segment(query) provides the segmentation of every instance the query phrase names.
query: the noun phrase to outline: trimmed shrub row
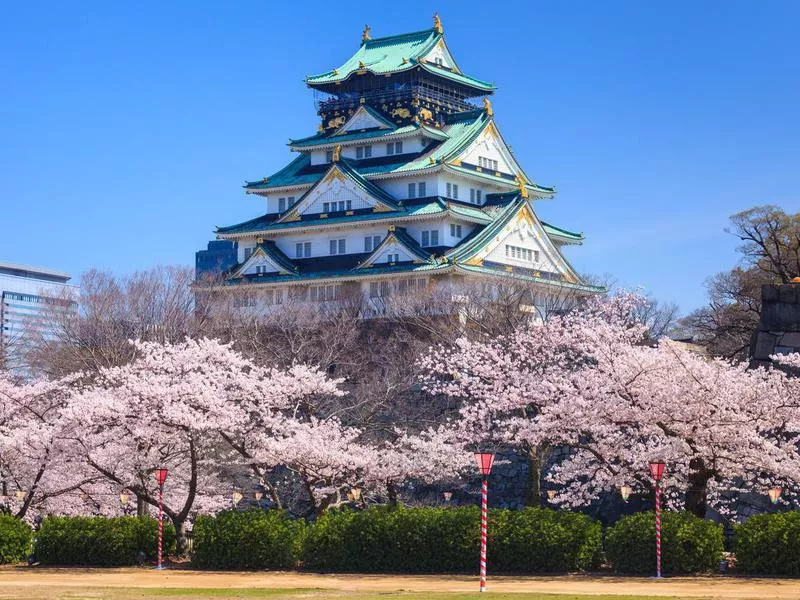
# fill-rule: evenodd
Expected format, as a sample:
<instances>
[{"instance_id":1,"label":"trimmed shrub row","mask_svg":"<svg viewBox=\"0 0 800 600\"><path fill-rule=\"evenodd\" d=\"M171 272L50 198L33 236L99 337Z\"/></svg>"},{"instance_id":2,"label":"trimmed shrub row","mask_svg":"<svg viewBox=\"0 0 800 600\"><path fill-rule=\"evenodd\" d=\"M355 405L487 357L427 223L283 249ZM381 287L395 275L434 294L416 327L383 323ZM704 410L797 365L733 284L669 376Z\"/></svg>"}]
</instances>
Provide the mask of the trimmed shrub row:
<instances>
[{"instance_id":1,"label":"trimmed shrub row","mask_svg":"<svg viewBox=\"0 0 800 600\"><path fill-rule=\"evenodd\" d=\"M27 523L8 514L0 514L0 564L18 563L25 560L31 552L32 529Z\"/></svg>"},{"instance_id":2,"label":"trimmed shrub row","mask_svg":"<svg viewBox=\"0 0 800 600\"><path fill-rule=\"evenodd\" d=\"M198 519L194 528L194 550L193 563L200 567L237 569L258 568L288 568L301 564L306 569L339 572L393 572L416 573L469 572L477 569L480 513L476 507L411 509L382 507L373 507L362 511L340 510L323 515L313 524L305 527L287 519L279 512L222 513L216 516ZM582 514L531 508L520 511L491 510L490 546L489 561L494 572L551 572L582 570L599 567L601 559L602 534L600 524Z\"/></svg>"},{"instance_id":3,"label":"trimmed shrub row","mask_svg":"<svg viewBox=\"0 0 800 600\"><path fill-rule=\"evenodd\" d=\"M800 576L800 511L793 511L752 516L743 524L737 527L735 551L737 569L744 574Z\"/></svg>"},{"instance_id":4,"label":"trimmed shrub row","mask_svg":"<svg viewBox=\"0 0 800 600\"><path fill-rule=\"evenodd\" d=\"M245 512L225 511L213 517L198 516L193 531L193 550L192 563L199 568L224 569L290 569L296 566L306 526L304 521L290 519L281 511L254 511Z\"/></svg>"},{"instance_id":5,"label":"trimmed shrub row","mask_svg":"<svg viewBox=\"0 0 800 600\"><path fill-rule=\"evenodd\" d=\"M723 527L685 512L663 512L662 517L662 573L667 574L699 573L717 570L723 552ZM631 574L653 574L656 561L654 512L641 512L623 517L606 532L606 557L616 572Z\"/></svg>"},{"instance_id":6,"label":"trimmed shrub row","mask_svg":"<svg viewBox=\"0 0 800 600\"><path fill-rule=\"evenodd\" d=\"M103 566L132 565L138 562L138 555L141 551L145 560L152 561L157 558L157 520L149 517L47 517L43 521L36 537L34 552L39 562L45 565L92 565ZM171 524L164 521L164 555L175 550L175 531Z\"/></svg>"}]
</instances>

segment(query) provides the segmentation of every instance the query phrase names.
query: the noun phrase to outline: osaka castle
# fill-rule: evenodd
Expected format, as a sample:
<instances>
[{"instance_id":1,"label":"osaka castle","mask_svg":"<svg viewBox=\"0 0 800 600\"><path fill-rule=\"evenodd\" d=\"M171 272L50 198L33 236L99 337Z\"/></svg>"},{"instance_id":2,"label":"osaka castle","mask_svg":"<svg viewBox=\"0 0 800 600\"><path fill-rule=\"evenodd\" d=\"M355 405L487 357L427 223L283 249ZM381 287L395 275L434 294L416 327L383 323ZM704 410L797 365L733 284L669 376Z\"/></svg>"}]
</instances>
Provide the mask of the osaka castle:
<instances>
[{"instance_id":1,"label":"osaka castle","mask_svg":"<svg viewBox=\"0 0 800 600\"><path fill-rule=\"evenodd\" d=\"M534 300L556 295L592 295L601 289L584 283L562 253L563 246L583 244L583 235L539 220L535 211L536 201L553 198L556 189L538 184L520 164L502 136L490 98L496 87L462 72L446 42L441 21L435 15L432 29L373 39L367 26L355 53L338 67L305 79L317 99L319 123L315 134L288 141L295 158L277 171L244 184L245 193L257 201L259 216L241 223L218 227L208 249L197 253L198 278L216 281L209 288L230 298L234 306L260 308L290 302L328 302L357 297L376 310L389 298L470 281L483 291L510 281L530 286Z\"/></svg>"}]
</instances>

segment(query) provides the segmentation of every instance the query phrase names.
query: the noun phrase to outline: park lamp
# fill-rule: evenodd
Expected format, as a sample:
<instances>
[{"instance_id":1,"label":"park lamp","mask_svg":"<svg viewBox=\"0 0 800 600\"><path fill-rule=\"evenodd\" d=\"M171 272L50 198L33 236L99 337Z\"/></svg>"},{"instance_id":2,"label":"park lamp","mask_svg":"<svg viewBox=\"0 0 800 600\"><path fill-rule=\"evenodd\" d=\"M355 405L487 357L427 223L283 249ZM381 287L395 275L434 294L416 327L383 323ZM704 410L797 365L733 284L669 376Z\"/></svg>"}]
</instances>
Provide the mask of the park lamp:
<instances>
[{"instance_id":1,"label":"park lamp","mask_svg":"<svg viewBox=\"0 0 800 600\"><path fill-rule=\"evenodd\" d=\"M26 492L23 490L16 490L15 495L16 499L20 502L24 501L24 500L26 496Z\"/></svg>"},{"instance_id":2,"label":"park lamp","mask_svg":"<svg viewBox=\"0 0 800 600\"><path fill-rule=\"evenodd\" d=\"M124 491L122 491L119 495L120 503L123 505L127 505L130 497L128 493Z\"/></svg>"},{"instance_id":3,"label":"park lamp","mask_svg":"<svg viewBox=\"0 0 800 600\"><path fill-rule=\"evenodd\" d=\"M620 493L623 501L627 503L632 493L632 487L626 484L621 486L620 487Z\"/></svg>"},{"instance_id":4,"label":"park lamp","mask_svg":"<svg viewBox=\"0 0 800 600\"><path fill-rule=\"evenodd\" d=\"M168 474L168 469L165 467L158 467L155 472L155 476L157 483L159 487L163 487L167 478Z\"/></svg>"},{"instance_id":5,"label":"park lamp","mask_svg":"<svg viewBox=\"0 0 800 600\"><path fill-rule=\"evenodd\" d=\"M772 504L777 504L782 494L782 488L777 486L768 490L768 494Z\"/></svg>"},{"instance_id":6,"label":"park lamp","mask_svg":"<svg viewBox=\"0 0 800 600\"><path fill-rule=\"evenodd\" d=\"M547 492L548 499L552 502L557 494L557 490L553 489L548 489Z\"/></svg>"},{"instance_id":7,"label":"park lamp","mask_svg":"<svg viewBox=\"0 0 800 600\"><path fill-rule=\"evenodd\" d=\"M361 500L362 492L361 488L355 487L354 486L351 490L352 497L355 502L359 502Z\"/></svg>"},{"instance_id":8,"label":"park lamp","mask_svg":"<svg viewBox=\"0 0 800 600\"><path fill-rule=\"evenodd\" d=\"M495 453L477 452L473 455L482 478L488 477L491 471L495 457Z\"/></svg>"},{"instance_id":9,"label":"park lamp","mask_svg":"<svg viewBox=\"0 0 800 600\"><path fill-rule=\"evenodd\" d=\"M452 498L453 494L453 492L451 491L444 491L443 494L444 499L446 502L450 502Z\"/></svg>"},{"instance_id":10,"label":"park lamp","mask_svg":"<svg viewBox=\"0 0 800 600\"><path fill-rule=\"evenodd\" d=\"M263 492L261 491L256 491L254 494L254 495L256 502L260 502L263 497Z\"/></svg>"},{"instance_id":11,"label":"park lamp","mask_svg":"<svg viewBox=\"0 0 800 600\"><path fill-rule=\"evenodd\" d=\"M237 506L239 503L243 498L243 494L238 491L234 491L232 494L232 499L234 506Z\"/></svg>"},{"instance_id":12,"label":"park lamp","mask_svg":"<svg viewBox=\"0 0 800 600\"><path fill-rule=\"evenodd\" d=\"M662 480L665 468L665 463L661 461L655 461L649 463L650 473L653 479L658 483Z\"/></svg>"}]
</instances>

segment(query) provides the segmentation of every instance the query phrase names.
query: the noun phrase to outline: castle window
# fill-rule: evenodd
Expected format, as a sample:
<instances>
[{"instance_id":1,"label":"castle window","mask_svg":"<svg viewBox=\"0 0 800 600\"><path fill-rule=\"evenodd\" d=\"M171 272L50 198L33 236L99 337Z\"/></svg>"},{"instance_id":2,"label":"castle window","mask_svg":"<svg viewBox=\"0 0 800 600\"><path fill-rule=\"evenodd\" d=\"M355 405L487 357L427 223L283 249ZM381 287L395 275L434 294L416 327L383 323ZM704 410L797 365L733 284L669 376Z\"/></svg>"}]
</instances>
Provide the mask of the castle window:
<instances>
[{"instance_id":1,"label":"castle window","mask_svg":"<svg viewBox=\"0 0 800 600\"><path fill-rule=\"evenodd\" d=\"M438 246L439 240L439 230L431 230L429 231L421 231L421 245L424 247Z\"/></svg>"},{"instance_id":2,"label":"castle window","mask_svg":"<svg viewBox=\"0 0 800 600\"><path fill-rule=\"evenodd\" d=\"M389 283L386 281L379 282L370 282L370 298L376 298L385 297L389 295Z\"/></svg>"},{"instance_id":3,"label":"castle window","mask_svg":"<svg viewBox=\"0 0 800 600\"><path fill-rule=\"evenodd\" d=\"M399 254L397 253L391 253L387 254L387 262L389 263L393 263L399 262Z\"/></svg>"},{"instance_id":4,"label":"castle window","mask_svg":"<svg viewBox=\"0 0 800 600\"><path fill-rule=\"evenodd\" d=\"M330 240L329 244L330 250L330 255L340 255L346 253L346 241L343 237L342 239L336 239Z\"/></svg>"},{"instance_id":5,"label":"castle window","mask_svg":"<svg viewBox=\"0 0 800 600\"><path fill-rule=\"evenodd\" d=\"M460 238L462 237L462 225L450 224L450 231L451 237L455 237Z\"/></svg>"},{"instance_id":6,"label":"castle window","mask_svg":"<svg viewBox=\"0 0 800 600\"><path fill-rule=\"evenodd\" d=\"M247 260L252 254L255 248L251 247L245 247L244 250L244 261L248 261Z\"/></svg>"},{"instance_id":7,"label":"castle window","mask_svg":"<svg viewBox=\"0 0 800 600\"><path fill-rule=\"evenodd\" d=\"M284 197L280 197L278 201L278 210L279 212L283 212L286 210L287 204L286 200L288 200Z\"/></svg>"},{"instance_id":8,"label":"castle window","mask_svg":"<svg viewBox=\"0 0 800 600\"><path fill-rule=\"evenodd\" d=\"M364 252L370 252L377 248L380 244L382 239L381 236L366 236L364 239Z\"/></svg>"},{"instance_id":9,"label":"castle window","mask_svg":"<svg viewBox=\"0 0 800 600\"><path fill-rule=\"evenodd\" d=\"M497 171L498 169L498 160L490 159L486 157L479 157L479 166L483 168L492 170Z\"/></svg>"},{"instance_id":10,"label":"castle window","mask_svg":"<svg viewBox=\"0 0 800 600\"><path fill-rule=\"evenodd\" d=\"M260 275L262 274L266 274L267 272L267 266L265 265L257 265L256 268L256 273Z\"/></svg>"},{"instance_id":11,"label":"castle window","mask_svg":"<svg viewBox=\"0 0 800 600\"><path fill-rule=\"evenodd\" d=\"M356 148L356 159L370 158L372 155L372 148L371 144L366 146L360 146Z\"/></svg>"},{"instance_id":12,"label":"castle window","mask_svg":"<svg viewBox=\"0 0 800 600\"><path fill-rule=\"evenodd\" d=\"M539 252L534 250L519 247L511 245L505 245L505 253L506 257L529 262L539 261Z\"/></svg>"},{"instance_id":13,"label":"castle window","mask_svg":"<svg viewBox=\"0 0 800 600\"><path fill-rule=\"evenodd\" d=\"M311 256L311 242L297 242L296 245L296 258L307 258Z\"/></svg>"},{"instance_id":14,"label":"castle window","mask_svg":"<svg viewBox=\"0 0 800 600\"><path fill-rule=\"evenodd\" d=\"M446 198L458 199L458 184L451 184L449 181L446 185Z\"/></svg>"},{"instance_id":15,"label":"castle window","mask_svg":"<svg viewBox=\"0 0 800 600\"><path fill-rule=\"evenodd\" d=\"M283 300L283 289L276 289L274 290L266 290L264 293L264 300L267 305L275 305L282 304Z\"/></svg>"},{"instance_id":16,"label":"castle window","mask_svg":"<svg viewBox=\"0 0 800 600\"><path fill-rule=\"evenodd\" d=\"M326 150L325 161L327 163L331 163L333 159L333 150L328 150L327 152Z\"/></svg>"},{"instance_id":17,"label":"castle window","mask_svg":"<svg viewBox=\"0 0 800 600\"><path fill-rule=\"evenodd\" d=\"M330 203L328 202L324 202L323 204L323 208L322 212L325 213L331 212L330 211Z\"/></svg>"},{"instance_id":18,"label":"castle window","mask_svg":"<svg viewBox=\"0 0 800 600\"><path fill-rule=\"evenodd\" d=\"M310 301L315 302L334 301L339 295L339 286L333 285L321 285L319 286L311 286L309 289Z\"/></svg>"},{"instance_id":19,"label":"castle window","mask_svg":"<svg viewBox=\"0 0 800 600\"><path fill-rule=\"evenodd\" d=\"M470 188L470 202L474 204L481 204L482 198L482 192L480 189Z\"/></svg>"},{"instance_id":20,"label":"castle window","mask_svg":"<svg viewBox=\"0 0 800 600\"><path fill-rule=\"evenodd\" d=\"M416 194L416 183L409 183L408 186L408 198L413 198L417 197Z\"/></svg>"},{"instance_id":21,"label":"castle window","mask_svg":"<svg viewBox=\"0 0 800 600\"><path fill-rule=\"evenodd\" d=\"M426 183L424 182L419 182L417 188L418 186L418 196L421 197L425 197L426 195Z\"/></svg>"}]
</instances>

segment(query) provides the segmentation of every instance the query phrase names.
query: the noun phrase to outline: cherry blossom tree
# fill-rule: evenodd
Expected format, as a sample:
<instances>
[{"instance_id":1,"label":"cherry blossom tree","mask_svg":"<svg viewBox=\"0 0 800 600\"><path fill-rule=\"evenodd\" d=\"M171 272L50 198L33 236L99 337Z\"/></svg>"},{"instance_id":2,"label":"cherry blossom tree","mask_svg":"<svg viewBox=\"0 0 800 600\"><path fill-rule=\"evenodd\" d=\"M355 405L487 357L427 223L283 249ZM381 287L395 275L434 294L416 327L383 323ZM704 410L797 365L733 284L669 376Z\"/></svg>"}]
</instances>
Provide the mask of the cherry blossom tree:
<instances>
[{"instance_id":1,"label":"cherry blossom tree","mask_svg":"<svg viewBox=\"0 0 800 600\"><path fill-rule=\"evenodd\" d=\"M601 493L624 483L646 485L647 462L656 458L669 463L667 485L682 494L687 508L704 515L710 487L735 480L753 481L762 473L786 477L798 472L797 429L790 399L791 386L783 372L751 369L689 352L672 343L645 344L645 327L630 318L641 299L627 295L591 303L581 311L550 318L545 324L505 337L474 341L463 339L444 356L430 356L423 364L434 379L429 384L431 390L460 397L463 401L459 420L453 424L453 437L465 442L496 441L538 451L555 445L571 447L572 453L547 476L561 487L556 500L572 506L591 503Z\"/></svg>"},{"instance_id":2,"label":"cherry blossom tree","mask_svg":"<svg viewBox=\"0 0 800 600\"><path fill-rule=\"evenodd\" d=\"M119 489L131 490L139 502L155 506L158 501L154 470L165 465L170 473L165 489L164 510L175 526L179 537L179 551L183 549L187 525L194 512L212 512L227 505L234 485L226 475L241 462L242 453L226 441L237 437L236 433L252 428L252 406L261 402L288 404L291 400L307 394L335 391L335 384L313 369L299 367L286 372L258 368L229 347L214 340L200 339L174 344L135 342L136 358L125 366L100 369L93 384L73 397L64 411L72 430L72 446L93 473ZM263 439L286 432L279 427L272 431L259 431Z\"/></svg>"},{"instance_id":3,"label":"cherry blossom tree","mask_svg":"<svg viewBox=\"0 0 800 600\"><path fill-rule=\"evenodd\" d=\"M80 384L78 376L71 376L52 381L40 381L28 382L15 379L4 374L0 379L0 511L7 511L20 518L30 519L41 513L69 503L69 497L80 497L96 478L83 472L65 442L66 429L63 414L71 388Z\"/></svg>"}]
</instances>

